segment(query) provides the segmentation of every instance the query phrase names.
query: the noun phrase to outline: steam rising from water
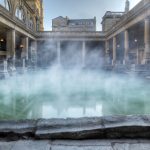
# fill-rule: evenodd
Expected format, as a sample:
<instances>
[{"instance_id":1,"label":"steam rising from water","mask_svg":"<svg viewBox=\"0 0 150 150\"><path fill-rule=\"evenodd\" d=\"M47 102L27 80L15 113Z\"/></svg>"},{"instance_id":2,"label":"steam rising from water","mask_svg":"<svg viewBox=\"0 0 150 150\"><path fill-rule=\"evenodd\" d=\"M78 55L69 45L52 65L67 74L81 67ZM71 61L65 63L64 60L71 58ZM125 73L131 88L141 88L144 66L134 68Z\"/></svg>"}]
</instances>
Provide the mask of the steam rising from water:
<instances>
[{"instance_id":1,"label":"steam rising from water","mask_svg":"<svg viewBox=\"0 0 150 150\"><path fill-rule=\"evenodd\" d=\"M6 80L0 80L0 119L26 119L49 118L83 117L110 115L129 114L141 114L150 113L149 103L150 92L149 94L150 85L144 81L131 76L119 75L115 75L110 72L105 73L99 69L103 66L104 56L104 43L96 42L88 42L84 45L82 42L64 42L58 46L56 42L52 41L47 41L38 46L40 50L38 51L40 60L39 65L42 67L52 66L51 68L24 75L11 77ZM86 69L91 68L93 69Z\"/></svg>"},{"instance_id":2,"label":"steam rising from water","mask_svg":"<svg viewBox=\"0 0 150 150\"><path fill-rule=\"evenodd\" d=\"M96 116L120 114L141 114L150 113L149 101L150 93L149 94L150 85L144 81L131 77L122 76L114 75L111 73L103 73L102 71L82 70L77 69L71 70L65 70L59 67L55 66L47 70L24 75L10 78L9 79L0 81L0 119L13 119L52 118L80 117L89 116Z\"/></svg>"}]
</instances>

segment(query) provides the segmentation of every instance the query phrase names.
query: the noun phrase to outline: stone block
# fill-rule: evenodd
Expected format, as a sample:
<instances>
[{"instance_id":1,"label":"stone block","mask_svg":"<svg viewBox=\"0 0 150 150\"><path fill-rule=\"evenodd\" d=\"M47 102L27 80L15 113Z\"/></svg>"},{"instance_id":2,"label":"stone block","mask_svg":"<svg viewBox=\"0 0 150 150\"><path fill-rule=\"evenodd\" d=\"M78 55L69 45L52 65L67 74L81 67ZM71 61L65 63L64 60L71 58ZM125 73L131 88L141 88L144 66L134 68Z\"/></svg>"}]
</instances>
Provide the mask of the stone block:
<instances>
[{"instance_id":1,"label":"stone block","mask_svg":"<svg viewBox=\"0 0 150 150\"><path fill-rule=\"evenodd\" d=\"M54 146L53 145L52 150L113 150L112 147L106 146L67 146L69 147L65 146Z\"/></svg>"},{"instance_id":2,"label":"stone block","mask_svg":"<svg viewBox=\"0 0 150 150\"><path fill-rule=\"evenodd\" d=\"M13 146L11 150L50 150L50 146L49 141L32 141L28 140L30 141L17 141Z\"/></svg>"},{"instance_id":3,"label":"stone block","mask_svg":"<svg viewBox=\"0 0 150 150\"><path fill-rule=\"evenodd\" d=\"M0 142L0 150L12 150L13 144L15 143L11 142Z\"/></svg>"}]
</instances>

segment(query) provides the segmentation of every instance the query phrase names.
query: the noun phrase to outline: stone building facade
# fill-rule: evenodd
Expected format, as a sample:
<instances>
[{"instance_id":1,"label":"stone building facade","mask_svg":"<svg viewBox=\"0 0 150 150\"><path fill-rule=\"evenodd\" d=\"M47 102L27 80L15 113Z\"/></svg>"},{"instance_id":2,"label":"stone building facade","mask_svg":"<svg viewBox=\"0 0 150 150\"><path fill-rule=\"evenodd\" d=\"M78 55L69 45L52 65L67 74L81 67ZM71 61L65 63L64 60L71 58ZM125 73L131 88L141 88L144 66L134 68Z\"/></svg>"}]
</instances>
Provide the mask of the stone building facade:
<instances>
[{"instance_id":1,"label":"stone building facade","mask_svg":"<svg viewBox=\"0 0 150 150\"><path fill-rule=\"evenodd\" d=\"M81 56L83 64L86 66L85 60L95 59L99 59L98 63L102 62L105 64L115 66L116 65L142 65L150 63L150 0L141 0L141 2L137 4L134 8L130 10L130 1L126 0L125 5L125 10L122 12L115 12L107 11L102 19L102 32L98 32L94 30L85 30L81 28L76 29L76 25L72 28L69 27L68 18L60 17L53 19L53 31L40 33L39 40L45 40L44 36L48 37L46 38L56 42L55 46L55 52L58 53L54 55L58 57L61 62L61 58L60 56L63 52L62 48L63 42L77 41L82 43L79 49L81 50ZM94 46L96 41L100 44L97 48L101 54L97 55L99 58L91 58L89 55L93 55L92 50ZM90 54L88 50L86 49L90 49ZM105 63L103 61L105 58ZM68 59L70 58L65 58Z\"/></svg>"},{"instance_id":2,"label":"stone building facade","mask_svg":"<svg viewBox=\"0 0 150 150\"><path fill-rule=\"evenodd\" d=\"M0 54L1 68L3 68L3 63L4 65L4 71L7 68L11 70L16 68L14 67L17 66L20 68L25 67L27 63L26 62L33 64L36 64L36 32L41 31L43 31L43 4L42 0L1 0L0 3Z\"/></svg>"},{"instance_id":3,"label":"stone building facade","mask_svg":"<svg viewBox=\"0 0 150 150\"><path fill-rule=\"evenodd\" d=\"M92 19L70 19L67 17L63 18L65 17L60 16L58 17L53 19L52 22L52 31L96 31L96 17L95 17Z\"/></svg>"},{"instance_id":4,"label":"stone building facade","mask_svg":"<svg viewBox=\"0 0 150 150\"><path fill-rule=\"evenodd\" d=\"M102 26L102 31L105 32L112 28L114 24L115 24L120 20L124 13L125 12L115 12L107 11L104 16L102 20L102 24L101 22Z\"/></svg>"},{"instance_id":5,"label":"stone building facade","mask_svg":"<svg viewBox=\"0 0 150 150\"><path fill-rule=\"evenodd\" d=\"M62 64L65 66L72 63L71 67L77 64L82 67L91 66L101 66L105 64L114 66L117 64L147 64L150 60L150 0L141 0L133 9L129 10L129 1L127 0L124 12L113 12L107 11L102 20L102 26L103 30L99 32L96 29L96 18L90 19L72 19L61 17L56 18L52 20L53 26L53 31L43 31L43 0L0 0L0 54L1 66L5 70L12 68L11 65L15 68L25 68L32 65L42 67L47 67L55 63Z\"/></svg>"},{"instance_id":6,"label":"stone building facade","mask_svg":"<svg viewBox=\"0 0 150 150\"><path fill-rule=\"evenodd\" d=\"M36 23L36 27L37 31L44 31L43 18L43 0L26 0L27 3L30 7L31 8L35 11L35 17L34 15L35 19L34 17Z\"/></svg>"},{"instance_id":7,"label":"stone building facade","mask_svg":"<svg viewBox=\"0 0 150 150\"><path fill-rule=\"evenodd\" d=\"M108 30L106 30L105 43L105 52L107 60L109 60L106 62L113 65L120 64L131 64L140 65L149 64L150 62L150 0L143 0L138 3L133 9L129 10L129 4L128 0L127 0L124 14L120 17L121 18L114 23L113 22L111 28L108 28ZM105 21L105 17L103 19L104 23Z\"/></svg>"}]
</instances>

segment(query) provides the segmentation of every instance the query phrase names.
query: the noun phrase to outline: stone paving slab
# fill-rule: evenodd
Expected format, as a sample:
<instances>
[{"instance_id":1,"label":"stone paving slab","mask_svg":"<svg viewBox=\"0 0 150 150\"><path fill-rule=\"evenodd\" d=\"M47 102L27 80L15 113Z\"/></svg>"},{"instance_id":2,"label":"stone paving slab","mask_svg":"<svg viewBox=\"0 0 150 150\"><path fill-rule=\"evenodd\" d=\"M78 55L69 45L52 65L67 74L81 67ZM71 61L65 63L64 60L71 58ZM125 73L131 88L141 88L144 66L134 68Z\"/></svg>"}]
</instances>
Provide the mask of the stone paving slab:
<instances>
[{"instance_id":1,"label":"stone paving slab","mask_svg":"<svg viewBox=\"0 0 150 150\"><path fill-rule=\"evenodd\" d=\"M0 142L0 150L150 150L150 140L77 140L57 140L53 141L43 140L38 141L32 140L18 140L20 141L8 142Z\"/></svg>"},{"instance_id":2,"label":"stone paving slab","mask_svg":"<svg viewBox=\"0 0 150 150\"><path fill-rule=\"evenodd\" d=\"M7 142L0 142L0 150L50 150L50 146L51 147L49 143L49 141L25 141L19 140L21 141Z\"/></svg>"},{"instance_id":3,"label":"stone paving slab","mask_svg":"<svg viewBox=\"0 0 150 150\"><path fill-rule=\"evenodd\" d=\"M18 134L30 133L35 131L36 125L36 121L34 120L21 120L19 121L0 121L0 133L5 133L12 132Z\"/></svg>"},{"instance_id":4,"label":"stone paving slab","mask_svg":"<svg viewBox=\"0 0 150 150\"><path fill-rule=\"evenodd\" d=\"M133 139L140 139L138 138L146 139L150 139L150 116L148 115L135 115L133 116L114 116L102 117L84 118L80 118L76 119L72 118L66 119L42 119L34 120L12 121L0 121L0 141L3 140L11 141L22 140L34 140L41 139L46 140L68 139L72 140L99 139L126 139L124 138Z\"/></svg>"},{"instance_id":5,"label":"stone paving slab","mask_svg":"<svg viewBox=\"0 0 150 150\"><path fill-rule=\"evenodd\" d=\"M72 118L66 119L46 119L48 120L42 119L37 121L36 127L35 136L40 139L72 139L76 140L87 139L107 139L111 138L115 139L122 138L150 138L150 116L148 115L135 115L131 116L111 116L87 118L80 118L76 119Z\"/></svg>"}]
</instances>

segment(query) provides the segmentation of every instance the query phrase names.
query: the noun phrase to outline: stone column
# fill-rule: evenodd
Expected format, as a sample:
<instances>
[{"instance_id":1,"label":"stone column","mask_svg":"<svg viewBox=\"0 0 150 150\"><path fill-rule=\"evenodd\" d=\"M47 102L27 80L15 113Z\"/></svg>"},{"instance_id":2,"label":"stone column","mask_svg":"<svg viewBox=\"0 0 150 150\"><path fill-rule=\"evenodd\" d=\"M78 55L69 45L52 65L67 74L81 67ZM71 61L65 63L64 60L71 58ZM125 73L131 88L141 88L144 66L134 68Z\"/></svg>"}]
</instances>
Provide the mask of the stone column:
<instances>
[{"instance_id":1,"label":"stone column","mask_svg":"<svg viewBox=\"0 0 150 150\"><path fill-rule=\"evenodd\" d=\"M7 33L6 38L7 46L6 44L7 50L7 59L10 58L13 60L13 64L15 67L15 56L16 58L15 54L16 42L16 34L15 30L9 30Z\"/></svg>"},{"instance_id":2,"label":"stone column","mask_svg":"<svg viewBox=\"0 0 150 150\"><path fill-rule=\"evenodd\" d=\"M85 45L85 41L83 41L82 44L82 66L84 69L85 65L85 58L86 52Z\"/></svg>"},{"instance_id":3,"label":"stone column","mask_svg":"<svg viewBox=\"0 0 150 150\"><path fill-rule=\"evenodd\" d=\"M148 18L146 18L145 21L144 38L145 47L144 56L144 63L143 61L144 64L148 62L146 61L150 61L150 19Z\"/></svg>"},{"instance_id":4,"label":"stone column","mask_svg":"<svg viewBox=\"0 0 150 150\"><path fill-rule=\"evenodd\" d=\"M28 61L28 57L29 43L29 38L28 37L24 37L23 39L22 37L22 44L21 42L22 46L22 50L21 55L22 64L23 72L25 72L26 64L27 59Z\"/></svg>"},{"instance_id":5,"label":"stone column","mask_svg":"<svg viewBox=\"0 0 150 150\"><path fill-rule=\"evenodd\" d=\"M115 65L116 61L116 37L113 37L113 58L112 65Z\"/></svg>"},{"instance_id":6,"label":"stone column","mask_svg":"<svg viewBox=\"0 0 150 150\"><path fill-rule=\"evenodd\" d=\"M28 60L28 56L29 46L29 38L28 37L24 37L22 40L23 49L22 50L22 58L26 58L24 59Z\"/></svg>"},{"instance_id":7,"label":"stone column","mask_svg":"<svg viewBox=\"0 0 150 150\"><path fill-rule=\"evenodd\" d=\"M125 50L124 55L124 63L125 65L128 61L128 57L129 45L129 35L128 30L125 30L124 35L124 46Z\"/></svg>"},{"instance_id":8,"label":"stone column","mask_svg":"<svg viewBox=\"0 0 150 150\"><path fill-rule=\"evenodd\" d=\"M57 41L57 61L58 65L62 64L60 63L61 59L60 61L61 57L60 59L61 55L61 46L60 41Z\"/></svg>"},{"instance_id":9,"label":"stone column","mask_svg":"<svg viewBox=\"0 0 150 150\"><path fill-rule=\"evenodd\" d=\"M109 42L107 41L105 41L105 63L108 64L109 62Z\"/></svg>"}]
</instances>

